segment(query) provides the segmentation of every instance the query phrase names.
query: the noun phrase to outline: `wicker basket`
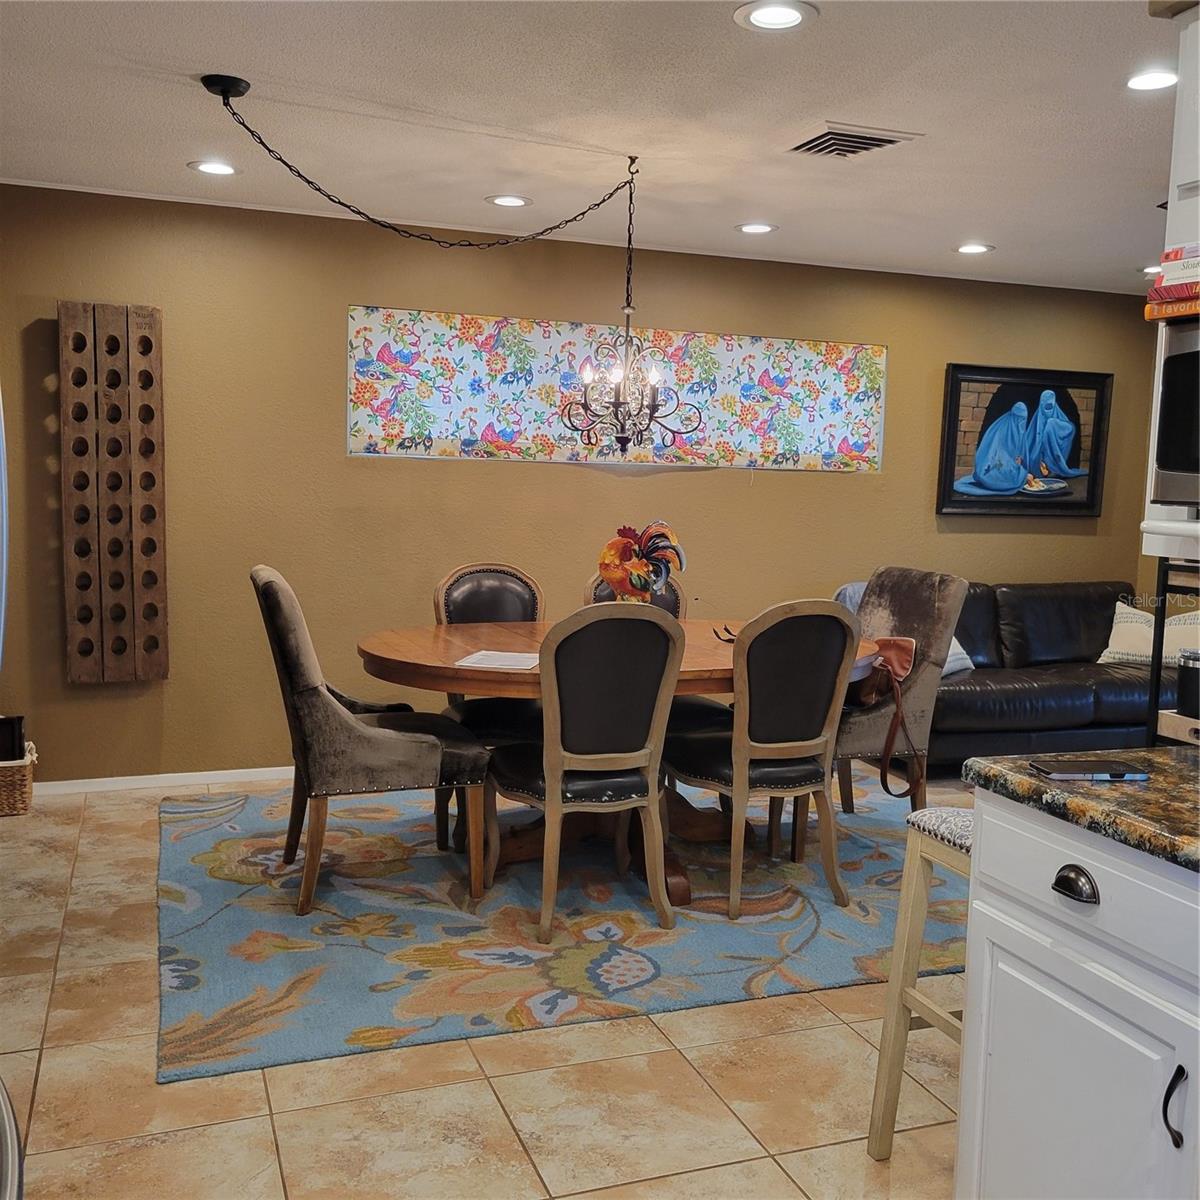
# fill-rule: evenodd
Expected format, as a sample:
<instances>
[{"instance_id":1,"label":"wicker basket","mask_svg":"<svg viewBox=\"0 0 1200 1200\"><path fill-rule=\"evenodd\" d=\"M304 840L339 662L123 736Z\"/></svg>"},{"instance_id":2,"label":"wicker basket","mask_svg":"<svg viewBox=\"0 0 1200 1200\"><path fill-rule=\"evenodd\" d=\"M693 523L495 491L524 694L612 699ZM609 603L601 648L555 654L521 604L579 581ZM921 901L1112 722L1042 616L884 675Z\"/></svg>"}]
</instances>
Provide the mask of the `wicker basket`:
<instances>
[{"instance_id":1,"label":"wicker basket","mask_svg":"<svg viewBox=\"0 0 1200 1200\"><path fill-rule=\"evenodd\" d=\"M0 817L26 814L29 810L32 795L33 766L37 758L35 746L32 742L26 742L26 755L24 759L0 763Z\"/></svg>"}]
</instances>

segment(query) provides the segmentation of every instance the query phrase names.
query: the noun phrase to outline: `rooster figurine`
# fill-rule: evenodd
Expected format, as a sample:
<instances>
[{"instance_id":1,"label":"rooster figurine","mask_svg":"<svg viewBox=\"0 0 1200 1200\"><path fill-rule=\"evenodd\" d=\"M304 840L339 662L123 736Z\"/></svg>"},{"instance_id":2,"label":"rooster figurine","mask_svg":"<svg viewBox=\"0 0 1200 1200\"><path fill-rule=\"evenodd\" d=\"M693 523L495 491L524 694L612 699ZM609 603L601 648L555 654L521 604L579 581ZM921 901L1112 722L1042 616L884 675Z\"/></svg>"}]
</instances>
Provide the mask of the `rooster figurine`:
<instances>
[{"instance_id":1,"label":"rooster figurine","mask_svg":"<svg viewBox=\"0 0 1200 1200\"><path fill-rule=\"evenodd\" d=\"M599 572L602 579L609 585L618 601L650 603L653 592L663 592L672 569L682 572L686 566L685 555L672 529L664 521L654 521L639 534L633 527L624 526L618 529L617 536L606 543L599 560Z\"/></svg>"}]
</instances>

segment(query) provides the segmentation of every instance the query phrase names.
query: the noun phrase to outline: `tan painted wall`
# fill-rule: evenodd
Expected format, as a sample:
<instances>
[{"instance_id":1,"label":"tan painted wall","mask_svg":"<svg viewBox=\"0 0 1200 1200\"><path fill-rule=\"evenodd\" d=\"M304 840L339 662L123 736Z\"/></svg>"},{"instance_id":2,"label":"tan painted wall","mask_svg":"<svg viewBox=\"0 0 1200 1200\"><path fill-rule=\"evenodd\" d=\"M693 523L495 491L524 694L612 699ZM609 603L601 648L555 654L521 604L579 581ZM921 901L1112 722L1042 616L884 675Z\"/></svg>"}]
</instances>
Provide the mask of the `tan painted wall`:
<instances>
[{"instance_id":1,"label":"tan painted wall","mask_svg":"<svg viewBox=\"0 0 1200 1200\"><path fill-rule=\"evenodd\" d=\"M246 573L259 560L280 568L298 590L330 680L371 697L388 691L359 670L355 638L377 627L430 621L433 584L462 562L493 557L518 563L542 580L554 617L574 609L600 546L618 525L663 517L676 526L691 561L685 580L694 616L745 617L784 597L819 596L887 561L941 569L992 582L1128 577L1136 575L1153 345L1137 298L648 252L638 260L639 319L667 327L886 343L889 347L884 469L878 476L466 462L352 460L345 456L344 362L346 307L355 302L603 322L617 319L623 268L620 250L554 241L486 254L412 246L356 222L18 188L2 188L0 355L11 474L12 580L0 710L24 712L41 754L42 780L286 763L287 740L269 657ZM152 303L164 309L171 679L158 685L70 686L65 682L58 515L55 305L58 298ZM1115 378L1104 510L1100 519L936 518L934 504L944 371L947 361L1114 372ZM438 697L415 694L418 706L435 707Z\"/></svg>"}]
</instances>

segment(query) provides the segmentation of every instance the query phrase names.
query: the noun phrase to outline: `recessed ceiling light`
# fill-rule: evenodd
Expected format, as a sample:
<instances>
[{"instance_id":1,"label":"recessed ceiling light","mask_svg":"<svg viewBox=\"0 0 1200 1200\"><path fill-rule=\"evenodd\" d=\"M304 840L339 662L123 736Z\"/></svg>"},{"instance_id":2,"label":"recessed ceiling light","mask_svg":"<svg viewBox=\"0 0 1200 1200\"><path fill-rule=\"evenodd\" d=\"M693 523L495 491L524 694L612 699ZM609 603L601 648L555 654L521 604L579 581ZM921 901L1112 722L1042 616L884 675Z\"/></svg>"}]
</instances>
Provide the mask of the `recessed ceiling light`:
<instances>
[{"instance_id":1,"label":"recessed ceiling light","mask_svg":"<svg viewBox=\"0 0 1200 1200\"><path fill-rule=\"evenodd\" d=\"M958 246L957 251L962 254L982 254L994 251L995 246L978 242L968 242Z\"/></svg>"},{"instance_id":2,"label":"recessed ceiling light","mask_svg":"<svg viewBox=\"0 0 1200 1200\"><path fill-rule=\"evenodd\" d=\"M750 222L738 225L737 228L741 233L754 235L770 233L777 230L778 226L772 224L761 222Z\"/></svg>"},{"instance_id":3,"label":"recessed ceiling light","mask_svg":"<svg viewBox=\"0 0 1200 1200\"><path fill-rule=\"evenodd\" d=\"M1144 274L1149 275L1156 275L1160 273L1162 269L1160 265L1156 264L1142 268Z\"/></svg>"},{"instance_id":4,"label":"recessed ceiling light","mask_svg":"<svg viewBox=\"0 0 1200 1200\"><path fill-rule=\"evenodd\" d=\"M796 0L753 0L753 2L744 4L735 11L734 18L737 23L748 28L773 31L796 27L805 21L812 22L820 13L813 5Z\"/></svg>"},{"instance_id":5,"label":"recessed ceiling light","mask_svg":"<svg viewBox=\"0 0 1200 1200\"><path fill-rule=\"evenodd\" d=\"M1136 74L1127 80L1127 87L1134 90L1156 90L1170 87L1176 83L1178 78L1175 72L1163 69L1153 69Z\"/></svg>"},{"instance_id":6,"label":"recessed ceiling light","mask_svg":"<svg viewBox=\"0 0 1200 1200\"><path fill-rule=\"evenodd\" d=\"M487 202L497 206L515 208L529 206L533 202L527 197L514 194L500 194L486 197Z\"/></svg>"},{"instance_id":7,"label":"recessed ceiling light","mask_svg":"<svg viewBox=\"0 0 1200 1200\"><path fill-rule=\"evenodd\" d=\"M217 160L200 160L187 163L190 168L198 172L211 175L226 176L237 173L235 168L228 164Z\"/></svg>"}]
</instances>

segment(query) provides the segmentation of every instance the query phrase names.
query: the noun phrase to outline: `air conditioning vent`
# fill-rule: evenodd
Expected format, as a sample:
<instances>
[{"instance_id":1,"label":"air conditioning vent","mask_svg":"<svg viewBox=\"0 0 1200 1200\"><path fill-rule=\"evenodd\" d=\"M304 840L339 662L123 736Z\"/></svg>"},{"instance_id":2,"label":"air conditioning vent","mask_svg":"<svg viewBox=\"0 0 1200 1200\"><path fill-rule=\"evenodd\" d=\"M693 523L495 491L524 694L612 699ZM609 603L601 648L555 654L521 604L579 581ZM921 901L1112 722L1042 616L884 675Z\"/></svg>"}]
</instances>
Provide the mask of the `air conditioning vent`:
<instances>
[{"instance_id":1,"label":"air conditioning vent","mask_svg":"<svg viewBox=\"0 0 1200 1200\"><path fill-rule=\"evenodd\" d=\"M921 134L881 129L876 129L826 121L820 129L792 148L792 152L821 157L849 157L915 139L922 136Z\"/></svg>"}]
</instances>

